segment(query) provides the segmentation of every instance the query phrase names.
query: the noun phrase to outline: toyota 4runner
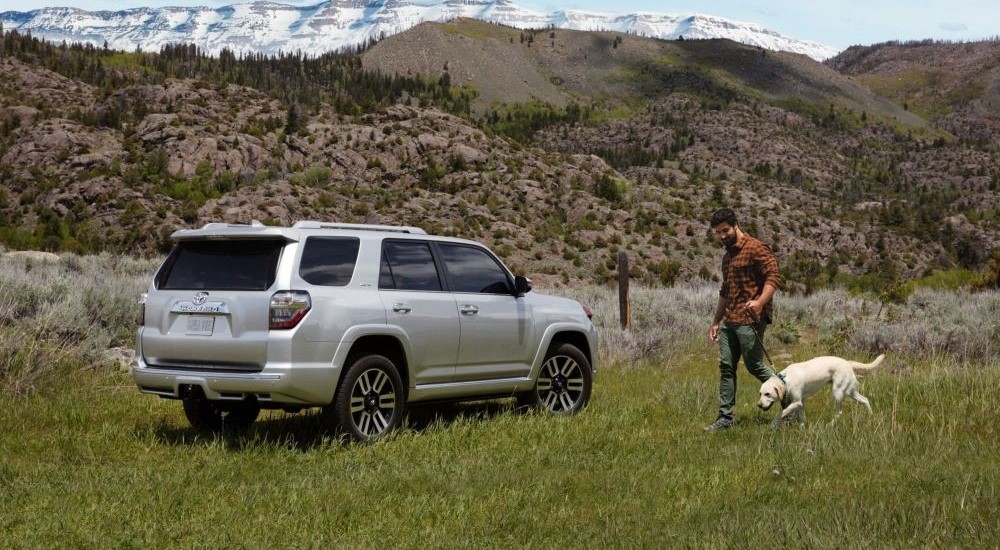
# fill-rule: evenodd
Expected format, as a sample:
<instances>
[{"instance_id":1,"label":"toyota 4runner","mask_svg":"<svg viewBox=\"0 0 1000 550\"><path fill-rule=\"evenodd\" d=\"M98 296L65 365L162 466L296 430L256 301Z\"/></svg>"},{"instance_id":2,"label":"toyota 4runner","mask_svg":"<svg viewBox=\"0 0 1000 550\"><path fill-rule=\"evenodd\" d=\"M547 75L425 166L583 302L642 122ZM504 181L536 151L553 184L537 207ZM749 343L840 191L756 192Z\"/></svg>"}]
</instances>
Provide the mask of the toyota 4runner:
<instances>
[{"instance_id":1,"label":"toyota 4runner","mask_svg":"<svg viewBox=\"0 0 1000 550\"><path fill-rule=\"evenodd\" d=\"M588 310L573 300L532 293L528 279L513 275L490 250L473 241L427 234L419 228L301 221L290 227L209 223L202 228L174 232L175 248L160 266L143 298L133 378L141 392L181 401L188 421L197 429L247 428L263 409L299 410L323 406L323 415L354 440L372 441L399 426L406 404L436 400L464 400L514 396L521 402L555 414L573 414L587 405L596 371L597 335Z\"/></svg>"}]
</instances>

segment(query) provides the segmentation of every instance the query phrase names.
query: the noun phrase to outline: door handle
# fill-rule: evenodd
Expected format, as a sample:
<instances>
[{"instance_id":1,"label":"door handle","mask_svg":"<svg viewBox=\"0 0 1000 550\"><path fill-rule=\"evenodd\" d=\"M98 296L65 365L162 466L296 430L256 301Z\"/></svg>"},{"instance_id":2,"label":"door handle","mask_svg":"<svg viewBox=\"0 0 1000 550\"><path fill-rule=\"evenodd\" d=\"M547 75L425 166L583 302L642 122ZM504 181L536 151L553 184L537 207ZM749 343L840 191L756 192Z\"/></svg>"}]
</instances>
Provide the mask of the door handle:
<instances>
[{"instance_id":1,"label":"door handle","mask_svg":"<svg viewBox=\"0 0 1000 550\"><path fill-rule=\"evenodd\" d=\"M474 315L478 314L479 310L478 306L472 305L463 305L458 309L462 315Z\"/></svg>"},{"instance_id":2,"label":"door handle","mask_svg":"<svg viewBox=\"0 0 1000 550\"><path fill-rule=\"evenodd\" d=\"M407 304L403 303L396 303L392 305L392 310L397 313L401 313L404 314L409 313L413 308Z\"/></svg>"}]
</instances>

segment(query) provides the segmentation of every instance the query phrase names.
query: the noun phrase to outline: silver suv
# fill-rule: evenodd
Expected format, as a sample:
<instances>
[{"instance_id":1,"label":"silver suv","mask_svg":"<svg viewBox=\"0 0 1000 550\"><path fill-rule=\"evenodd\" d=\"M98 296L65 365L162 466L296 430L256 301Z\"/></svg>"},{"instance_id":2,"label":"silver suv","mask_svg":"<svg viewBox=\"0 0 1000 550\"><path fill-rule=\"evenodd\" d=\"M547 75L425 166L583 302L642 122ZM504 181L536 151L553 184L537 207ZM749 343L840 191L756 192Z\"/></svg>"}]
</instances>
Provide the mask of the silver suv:
<instances>
[{"instance_id":1,"label":"silver suv","mask_svg":"<svg viewBox=\"0 0 1000 550\"><path fill-rule=\"evenodd\" d=\"M198 430L244 429L254 422L262 408L296 411L319 406L333 424L354 440L373 441L400 425L406 403L516 396L521 402L555 414L573 414L587 405L596 371L597 335L588 310L573 300L531 293L529 280L512 274L490 250L473 241L430 235L417 228L302 221L288 227L210 223L200 229L175 231L176 246L157 271L143 300L133 377L141 392L181 401L188 420Z\"/></svg>"}]
</instances>

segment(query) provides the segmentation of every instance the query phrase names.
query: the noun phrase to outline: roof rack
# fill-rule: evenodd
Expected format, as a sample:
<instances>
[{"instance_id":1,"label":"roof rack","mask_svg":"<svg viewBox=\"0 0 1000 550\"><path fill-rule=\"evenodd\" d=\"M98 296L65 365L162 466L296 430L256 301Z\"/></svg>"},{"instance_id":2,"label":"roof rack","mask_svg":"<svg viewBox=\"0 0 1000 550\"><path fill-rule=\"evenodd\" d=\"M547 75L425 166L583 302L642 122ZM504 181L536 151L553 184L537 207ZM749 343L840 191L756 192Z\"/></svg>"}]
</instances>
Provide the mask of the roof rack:
<instances>
[{"instance_id":1,"label":"roof rack","mask_svg":"<svg viewBox=\"0 0 1000 550\"><path fill-rule=\"evenodd\" d=\"M309 220L302 220L294 223L293 228L306 229L338 229L359 230L380 231L404 233L419 234L428 234L422 229L417 227L407 226L399 226L368 224L341 223L331 222L324 222Z\"/></svg>"},{"instance_id":2,"label":"roof rack","mask_svg":"<svg viewBox=\"0 0 1000 550\"><path fill-rule=\"evenodd\" d=\"M210 222L205 224L201 229L215 229L239 227L253 227L257 228L266 227L263 223L257 220L253 220L248 224L218 222Z\"/></svg>"}]
</instances>

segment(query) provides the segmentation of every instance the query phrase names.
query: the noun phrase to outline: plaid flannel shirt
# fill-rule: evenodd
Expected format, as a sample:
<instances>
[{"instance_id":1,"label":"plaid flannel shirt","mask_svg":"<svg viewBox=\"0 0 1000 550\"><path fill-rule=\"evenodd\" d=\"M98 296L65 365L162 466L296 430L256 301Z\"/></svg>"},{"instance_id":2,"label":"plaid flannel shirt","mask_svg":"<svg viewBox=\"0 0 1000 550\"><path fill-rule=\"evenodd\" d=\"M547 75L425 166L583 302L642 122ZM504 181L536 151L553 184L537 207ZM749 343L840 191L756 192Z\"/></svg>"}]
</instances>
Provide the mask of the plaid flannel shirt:
<instances>
[{"instance_id":1,"label":"plaid flannel shirt","mask_svg":"<svg viewBox=\"0 0 1000 550\"><path fill-rule=\"evenodd\" d=\"M760 296L765 284L771 284L776 289L780 288L781 280L778 263L771 249L759 240L743 233L733 247L728 247L722 261L723 282L719 294L725 301L725 313L723 320L730 325L749 325L752 319L742 306L747 302ZM770 322L773 309L770 301L762 310L761 318Z\"/></svg>"}]
</instances>

